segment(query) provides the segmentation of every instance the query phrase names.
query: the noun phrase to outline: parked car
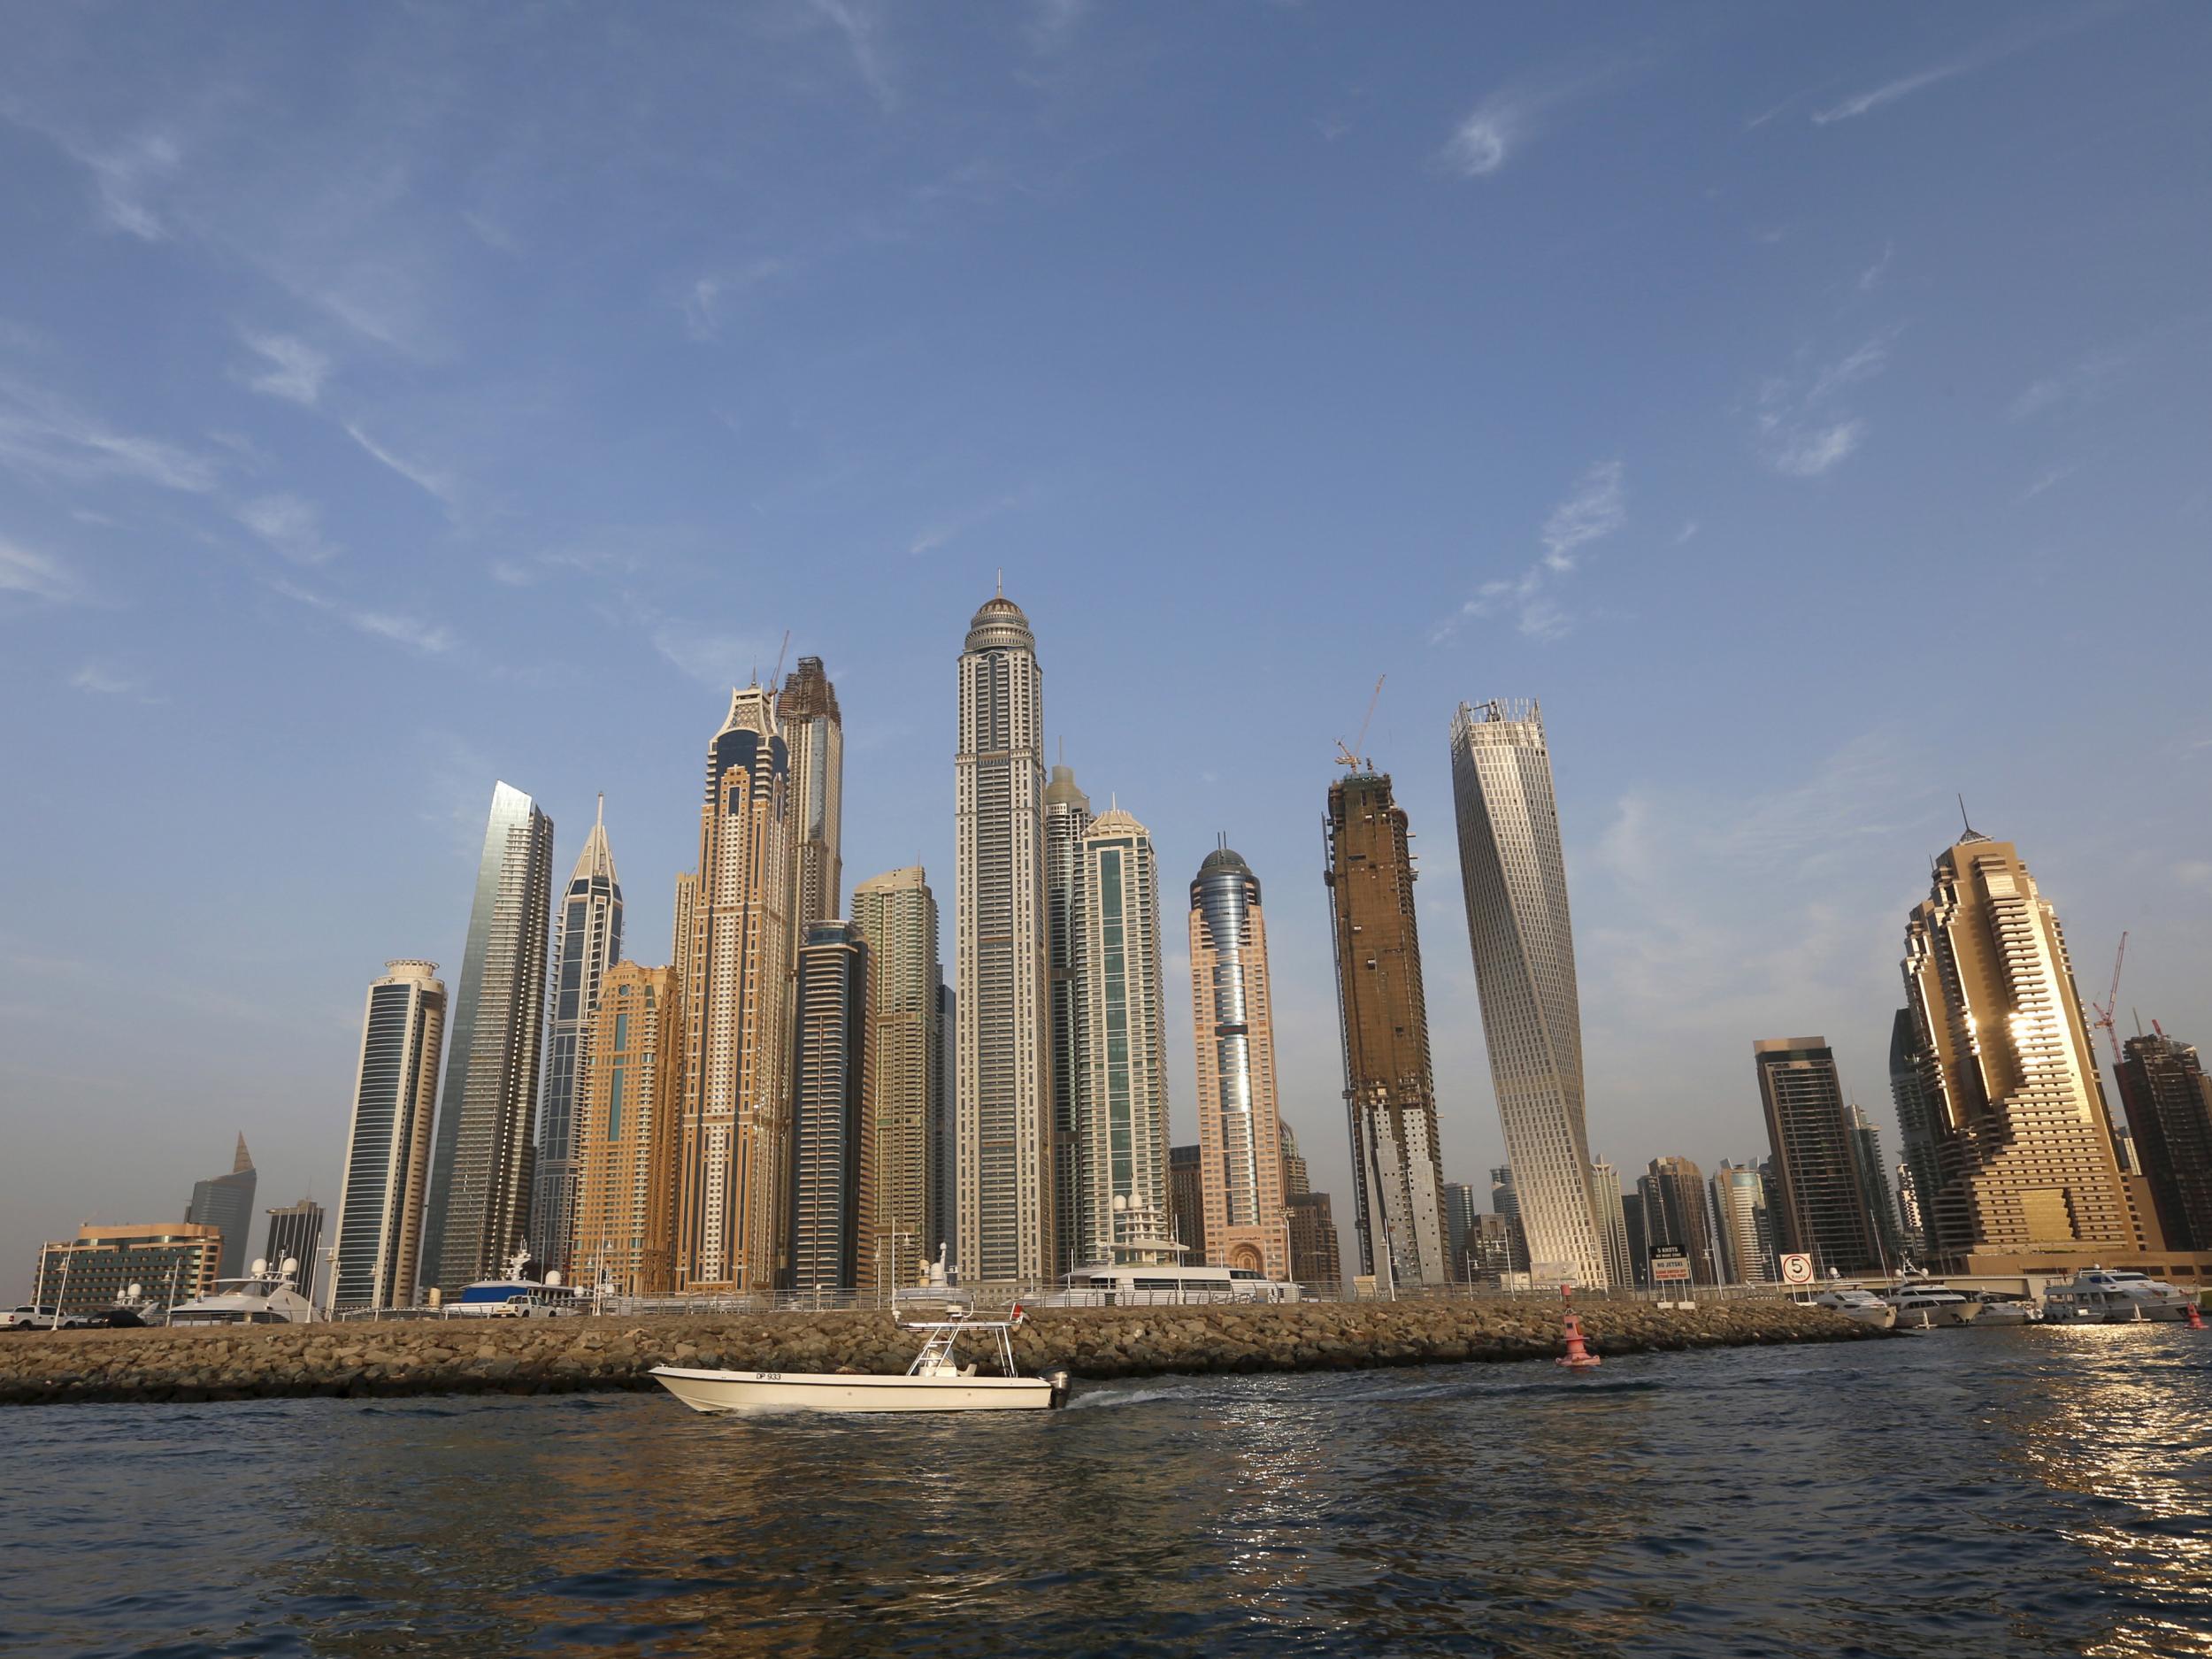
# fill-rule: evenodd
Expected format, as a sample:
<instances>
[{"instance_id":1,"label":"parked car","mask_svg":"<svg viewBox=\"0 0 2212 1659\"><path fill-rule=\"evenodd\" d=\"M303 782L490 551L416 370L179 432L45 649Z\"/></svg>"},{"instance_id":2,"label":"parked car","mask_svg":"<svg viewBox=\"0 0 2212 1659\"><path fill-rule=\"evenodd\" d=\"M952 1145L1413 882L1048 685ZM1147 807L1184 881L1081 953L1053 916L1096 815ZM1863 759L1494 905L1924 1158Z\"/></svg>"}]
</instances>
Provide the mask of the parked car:
<instances>
[{"instance_id":1,"label":"parked car","mask_svg":"<svg viewBox=\"0 0 2212 1659\"><path fill-rule=\"evenodd\" d=\"M87 1316L81 1322L87 1328L146 1328L149 1322L132 1308L117 1307Z\"/></svg>"},{"instance_id":2,"label":"parked car","mask_svg":"<svg viewBox=\"0 0 2212 1659\"><path fill-rule=\"evenodd\" d=\"M0 1310L0 1329L76 1328L86 1323L87 1316L78 1313L59 1313L54 1307L27 1304L7 1310Z\"/></svg>"}]
</instances>

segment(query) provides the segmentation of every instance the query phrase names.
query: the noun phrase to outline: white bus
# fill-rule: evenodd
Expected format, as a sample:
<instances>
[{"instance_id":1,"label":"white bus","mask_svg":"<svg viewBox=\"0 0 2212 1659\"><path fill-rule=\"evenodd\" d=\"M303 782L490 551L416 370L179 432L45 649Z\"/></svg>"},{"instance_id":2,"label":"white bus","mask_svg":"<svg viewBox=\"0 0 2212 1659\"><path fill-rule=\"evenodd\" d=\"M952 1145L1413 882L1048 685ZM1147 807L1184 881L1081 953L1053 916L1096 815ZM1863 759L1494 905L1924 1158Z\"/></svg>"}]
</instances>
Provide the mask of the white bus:
<instances>
[{"instance_id":1,"label":"white bus","mask_svg":"<svg viewBox=\"0 0 2212 1659\"><path fill-rule=\"evenodd\" d=\"M1201 1265L1130 1265L1115 1263L1081 1267L1062 1278L1062 1288L1046 1299L1050 1306L1131 1306L1226 1302L1287 1302L1300 1300L1299 1285L1272 1280L1256 1270Z\"/></svg>"}]
</instances>

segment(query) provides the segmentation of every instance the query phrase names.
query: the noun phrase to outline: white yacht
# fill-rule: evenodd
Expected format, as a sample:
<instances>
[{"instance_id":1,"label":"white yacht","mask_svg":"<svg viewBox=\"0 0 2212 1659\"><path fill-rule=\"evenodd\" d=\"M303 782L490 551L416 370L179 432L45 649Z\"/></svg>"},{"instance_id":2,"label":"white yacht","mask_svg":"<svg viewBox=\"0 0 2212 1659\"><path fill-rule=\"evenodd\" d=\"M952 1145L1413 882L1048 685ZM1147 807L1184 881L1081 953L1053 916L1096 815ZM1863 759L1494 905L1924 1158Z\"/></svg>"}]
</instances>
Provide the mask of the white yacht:
<instances>
[{"instance_id":1,"label":"white yacht","mask_svg":"<svg viewBox=\"0 0 2212 1659\"><path fill-rule=\"evenodd\" d=\"M2041 1309L2034 1302L2024 1297L2008 1295L1995 1292L1975 1293L1974 1298L1981 1306L1975 1323L1981 1327L2023 1325L2040 1322L2044 1316Z\"/></svg>"},{"instance_id":2,"label":"white yacht","mask_svg":"<svg viewBox=\"0 0 2212 1659\"><path fill-rule=\"evenodd\" d=\"M1923 1279L1909 1279L1881 1294L1880 1299L1894 1310L1896 1328L1921 1330L1948 1326L1963 1326L1976 1322L1984 1309L1982 1303L1939 1282Z\"/></svg>"},{"instance_id":3,"label":"white yacht","mask_svg":"<svg viewBox=\"0 0 2212 1659\"><path fill-rule=\"evenodd\" d=\"M293 1288L293 1277L299 1266L296 1259L288 1257L275 1269L264 1259L256 1259L245 1278L216 1280L213 1293L175 1306L166 1322L173 1325L311 1323L318 1317L311 1302Z\"/></svg>"},{"instance_id":4,"label":"white yacht","mask_svg":"<svg viewBox=\"0 0 2212 1659\"><path fill-rule=\"evenodd\" d=\"M2044 1317L2050 1323L2111 1323L2182 1319L2195 1299L2193 1294L2132 1270L2108 1270L2094 1266L2078 1272L2073 1280L2049 1285L2045 1291Z\"/></svg>"},{"instance_id":5,"label":"white yacht","mask_svg":"<svg viewBox=\"0 0 2212 1659\"><path fill-rule=\"evenodd\" d=\"M1064 1403L1069 1380L1064 1371L1033 1379L1018 1374L1010 1336L1025 1321L1018 1304L1005 1320L973 1320L965 1307L955 1305L940 1320L896 1321L900 1329L924 1333L924 1347L904 1375L786 1372L654 1366L649 1373L681 1402L702 1413L748 1415L795 1410L865 1413L1044 1409ZM956 1349L961 1337L972 1334L994 1340L1001 1376L979 1377L975 1363L961 1365Z\"/></svg>"},{"instance_id":6,"label":"white yacht","mask_svg":"<svg viewBox=\"0 0 2212 1659\"><path fill-rule=\"evenodd\" d=\"M1894 1325L1898 1316L1895 1309L1872 1293L1856 1286L1837 1286L1824 1290L1810 1298L1809 1305L1839 1312L1855 1322L1879 1329L1888 1329Z\"/></svg>"},{"instance_id":7,"label":"white yacht","mask_svg":"<svg viewBox=\"0 0 2212 1659\"><path fill-rule=\"evenodd\" d=\"M1046 1297L1044 1306L1133 1306L1224 1302L1284 1302L1300 1300L1301 1286L1273 1280L1257 1270L1194 1264L1102 1263L1079 1267L1061 1278L1061 1288Z\"/></svg>"}]
</instances>

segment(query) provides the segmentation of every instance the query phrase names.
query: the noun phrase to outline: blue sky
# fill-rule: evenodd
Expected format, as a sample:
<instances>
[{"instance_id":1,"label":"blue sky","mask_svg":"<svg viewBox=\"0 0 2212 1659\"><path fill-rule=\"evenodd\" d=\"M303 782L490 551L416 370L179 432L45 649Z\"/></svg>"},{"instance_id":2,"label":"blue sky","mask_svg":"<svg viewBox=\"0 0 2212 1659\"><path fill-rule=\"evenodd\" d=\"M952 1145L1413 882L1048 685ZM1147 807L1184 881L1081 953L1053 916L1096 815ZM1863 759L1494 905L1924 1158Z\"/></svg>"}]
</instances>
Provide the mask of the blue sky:
<instances>
[{"instance_id":1,"label":"blue sky","mask_svg":"<svg viewBox=\"0 0 2212 1659\"><path fill-rule=\"evenodd\" d=\"M636 957L665 961L672 877L693 857L702 763L731 686L791 647L826 658L848 719L847 878L921 860L949 910L955 655L997 568L1038 630L1048 723L1086 787L1151 826L1173 895L1223 830L1266 885L1287 1106L1324 1186L1346 1179L1318 826L1333 753L1388 673L1368 749L1394 775L1425 854L1422 914L1448 1177L1473 1179L1501 1156L1459 895L1445 735L1460 698L1540 697L1555 749L1579 954L1594 1148L1622 1164L1761 1153L1750 1041L1821 1032L1878 1118L1903 918L1966 797L1978 828L2016 840L2063 918L2090 995L2131 931L2124 1000L2183 1036L2212 1038L2212 716L2206 695L2212 264L2205 10L2173 5L1511 8L1042 4L934 7L787 0L743 8L8 6L0 33L0 726L10 898L0 918L0 1259L87 1221L173 1216L245 1130L269 1204L336 1189L364 988L388 956L458 963L483 813L498 777L548 805L565 874L603 789ZM1187 1001L1171 998L1176 1137L1194 1135ZM1180 903L1164 918L1171 986L1186 963Z\"/></svg>"}]
</instances>

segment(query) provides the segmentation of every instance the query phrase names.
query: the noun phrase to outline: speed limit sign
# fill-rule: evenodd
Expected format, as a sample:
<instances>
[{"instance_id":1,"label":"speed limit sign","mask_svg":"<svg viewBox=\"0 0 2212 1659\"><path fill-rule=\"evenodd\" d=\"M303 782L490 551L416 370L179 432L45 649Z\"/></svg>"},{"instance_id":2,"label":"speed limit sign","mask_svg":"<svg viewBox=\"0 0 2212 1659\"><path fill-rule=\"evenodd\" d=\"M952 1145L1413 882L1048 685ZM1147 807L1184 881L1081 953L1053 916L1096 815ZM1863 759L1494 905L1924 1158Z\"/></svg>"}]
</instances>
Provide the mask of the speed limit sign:
<instances>
[{"instance_id":1,"label":"speed limit sign","mask_svg":"<svg viewBox=\"0 0 2212 1659\"><path fill-rule=\"evenodd\" d=\"M1788 1254L1780 1256L1780 1267L1783 1282L1792 1285L1805 1285L1814 1281L1813 1261L1809 1254Z\"/></svg>"}]
</instances>

